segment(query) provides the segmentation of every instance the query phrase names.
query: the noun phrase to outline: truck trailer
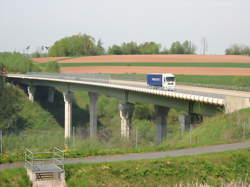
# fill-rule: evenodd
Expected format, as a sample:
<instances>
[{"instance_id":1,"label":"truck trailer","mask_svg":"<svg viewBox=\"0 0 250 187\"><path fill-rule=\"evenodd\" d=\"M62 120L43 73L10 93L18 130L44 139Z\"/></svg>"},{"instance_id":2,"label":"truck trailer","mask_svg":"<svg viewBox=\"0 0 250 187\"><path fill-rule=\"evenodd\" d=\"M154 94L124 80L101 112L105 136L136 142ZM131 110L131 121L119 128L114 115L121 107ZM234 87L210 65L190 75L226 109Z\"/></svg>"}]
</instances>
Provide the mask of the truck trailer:
<instances>
[{"instance_id":1,"label":"truck trailer","mask_svg":"<svg viewBox=\"0 0 250 187\"><path fill-rule=\"evenodd\" d=\"M157 88L162 88L166 90L173 91L175 90L176 80L174 75L170 73L163 74L153 73L152 74L148 74L147 77L147 83L150 87Z\"/></svg>"}]
</instances>

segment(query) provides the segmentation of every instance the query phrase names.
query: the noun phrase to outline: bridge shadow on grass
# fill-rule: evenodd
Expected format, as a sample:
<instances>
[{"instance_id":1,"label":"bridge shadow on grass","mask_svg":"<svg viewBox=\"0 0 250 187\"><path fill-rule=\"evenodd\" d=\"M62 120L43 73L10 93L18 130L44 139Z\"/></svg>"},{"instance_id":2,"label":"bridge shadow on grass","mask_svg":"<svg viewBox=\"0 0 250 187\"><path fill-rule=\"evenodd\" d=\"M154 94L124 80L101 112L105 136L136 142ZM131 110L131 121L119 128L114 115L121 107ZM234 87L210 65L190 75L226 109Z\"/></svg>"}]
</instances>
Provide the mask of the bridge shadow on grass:
<instances>
[{"instance_id":1,"label":"bridge shadow on grass","mask_svg":"<svg viewBox=\"0 0 250 187\"><path fill-rule=\"evenodd\" d=\"M54 103L49 103L48 100L48 91L49 93L48 87L37 87L36 90L36 101L46 110L52 114L60 126L64 128L64 109L65 111L64 105L64 101L63 96L61 92L57 90L55 90L54 101ZM72 106L72 125L75 127L80 127L85 129L88 127L89 121L89 111L84 109L80 108L73 99Z\"/></svg>"}]
</instances>

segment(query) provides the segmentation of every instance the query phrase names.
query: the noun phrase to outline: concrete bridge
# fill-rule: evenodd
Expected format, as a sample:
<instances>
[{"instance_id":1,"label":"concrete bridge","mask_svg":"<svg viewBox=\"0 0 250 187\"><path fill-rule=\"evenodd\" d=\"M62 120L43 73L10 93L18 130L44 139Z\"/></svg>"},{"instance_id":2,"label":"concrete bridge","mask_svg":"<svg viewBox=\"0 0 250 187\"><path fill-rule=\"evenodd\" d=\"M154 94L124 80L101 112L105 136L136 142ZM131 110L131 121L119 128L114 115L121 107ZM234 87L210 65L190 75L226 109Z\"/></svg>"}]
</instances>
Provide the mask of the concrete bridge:
<instances>
[{"instance_id":1,"label":"concrete bridge","mask_svg":"<svg viewBox=\"0 0 250 187\"><path fill-rule=\"evenodd\" d=\"M178 86L175 92L151 88L143 83L131 81L127 81L113 80L101 77L97 78L89 75L59 74L37 74L34 73L30 74L9 74L5 76L9 82L21 83L28 86L28 98L32 101L34 101L35 90L36 86L43 86L50 87L48 95L48 102L54 102L54 88L62 90L65 104L65 137L67 140L71 135L72 117L72 95L74 90L80 90L87 91L90 99L89 107L90 117L90 137L96 136L97 130L97 119L96 106L99 94L103 94L112 97L118 98L120 101L119 107L121 120L121 138L128 139L130 135L132 114L133 115L134 103L139 103L154 104L156 111L155 121L157 128L157 143L160 143L166 135L167 120L169 109L173 108L181 110L185 112L185 115L179 116L179 120L184 131L190 129L190 124L194 123L202 119L202 116L211 116L221 112L233 112L242 108L250 107L250 93L230 90L223 90L198 87Z\"/></svg>"}]
</instances>

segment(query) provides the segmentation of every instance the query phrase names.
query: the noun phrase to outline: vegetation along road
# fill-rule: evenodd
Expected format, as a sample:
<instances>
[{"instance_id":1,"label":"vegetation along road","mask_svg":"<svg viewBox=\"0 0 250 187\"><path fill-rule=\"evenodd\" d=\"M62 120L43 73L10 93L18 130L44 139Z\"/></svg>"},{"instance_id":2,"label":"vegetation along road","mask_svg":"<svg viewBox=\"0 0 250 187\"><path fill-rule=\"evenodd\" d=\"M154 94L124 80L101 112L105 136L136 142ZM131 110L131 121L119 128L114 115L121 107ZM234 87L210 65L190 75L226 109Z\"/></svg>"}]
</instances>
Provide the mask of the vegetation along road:
<instances>
[{"instance_id":1,"label":"vegetation along road","mask_svg":"<svg viewBox=\"0 0 250 187\"><path fill-rule=\"evenodd\" d=\"M234 150L246 148L250 148L250 141L246 141L248 142L244 142L229 144L215 145L211 146L201 147L182 149L160 152L138 153L119 155L115 155L97 156L81 158L70 158L65 160L65 164L69 164L88 163L94 163L109 162L126 161L133 160L154 159L168 157L173 157L184 156L193 155L204 154L209 153L222 152L230 150ZM5 164L1 164L0 166L0 170L2 170L10 168L17 168L22 167L24 166L24 162L15 162L17 163Z\"/></svg>"}]
</instances>

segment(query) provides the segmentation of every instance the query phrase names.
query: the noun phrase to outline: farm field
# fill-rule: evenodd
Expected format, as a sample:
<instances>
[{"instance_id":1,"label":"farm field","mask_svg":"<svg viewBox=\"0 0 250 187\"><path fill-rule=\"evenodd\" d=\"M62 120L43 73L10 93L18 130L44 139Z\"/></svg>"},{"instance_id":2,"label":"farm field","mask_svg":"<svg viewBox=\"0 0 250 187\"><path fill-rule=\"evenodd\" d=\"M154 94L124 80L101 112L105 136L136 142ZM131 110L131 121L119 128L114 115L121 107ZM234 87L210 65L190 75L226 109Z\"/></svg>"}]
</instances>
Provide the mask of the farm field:
<instances>
[{"instance_id":1,"label":"farm field","mask_svg":"<svg viewBox=\"0 0 250 187\"><path fill-rule=\"evenodd\" d=\"M106 55L104 56L91 56L81 57L70 59L68 59L60 61L60 63L77 63L98 62L129 62L179 62L207 62L212 63L210 62L216 63L220 62L235 63L250 63L250 57L246 56L226 55Z\"/></svg>"},{"instance_id":2,"label":"farm field","mask_svg":"<svg viewBox=\"0 0 250 187\"><path fill-rule=\"evenodd\" d=\"M85 67L87 66L83 66L81 67L62 67L61 66L60 71L66 73L106 73L119 74L134 73L139 74L158 73L163 73L170 72L177 75L229 75L239 75L246 76L250 75L250 69L248 68L217 68L185 67L148 67L126 66L93 66Z\"/></svg>"},{"instance_id":3,"label":"farm field","mask_svg":"<svg viewBox=\"0 0 250 187\"><path fill-rule=\"evenodd\" d=\"M154 72L155 73L163 73L170 72L179 75L229 75L248 76L250 73L250 57L246 56L232 55L106 55L104 56L96 56L74 57L69 57L65 59L67 57L51 57L47 58L35 59L37 63L38 62L45 62L56 61L60 66L60 71L66 73L103 73L122 74L126 73L145 74Z\"/></svg>"}]
</instances>

